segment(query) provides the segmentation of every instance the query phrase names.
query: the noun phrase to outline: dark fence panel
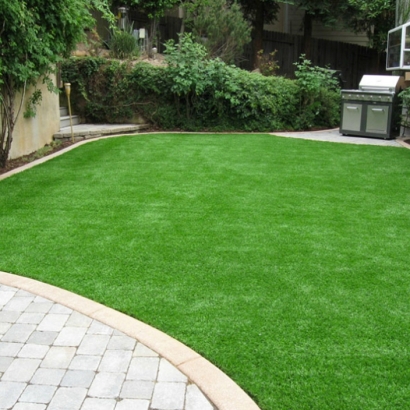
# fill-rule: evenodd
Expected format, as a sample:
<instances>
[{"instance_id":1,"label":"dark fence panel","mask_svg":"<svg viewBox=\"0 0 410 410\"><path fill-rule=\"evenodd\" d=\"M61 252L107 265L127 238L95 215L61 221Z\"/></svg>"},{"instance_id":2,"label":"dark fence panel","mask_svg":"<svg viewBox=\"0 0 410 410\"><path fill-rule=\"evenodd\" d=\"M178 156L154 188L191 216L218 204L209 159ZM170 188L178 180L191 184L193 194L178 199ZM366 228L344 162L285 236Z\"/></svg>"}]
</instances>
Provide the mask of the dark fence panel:
<instances>
[{"instance_id":1,"label":"dark fence panel","mask_svg":"<svg viewBox=\"0 0 410 410\"><path fill-rule=\"evenodd\" d=\"M344 82L342 88L357 89L363 74L386 74L385 68L385 54L379 55L375 50L354 44L318 39L312 39L312 64L323 67L328 66L332 69L340 71ZM264 53L269 53L277 49L276 58L280 67L278 74L294 79L295 67L294 63L298 61L299 57L303 52L303 36L269 31L264 31ZM181 19L174 17L165 17L160 20L158 28L160 35L159 53L163 51L163 43L169 39L178 40L178 34L181 29ZM134 22L134 27L139 28L143 27L150 31L150 22L147 16L142 13L134 11L130 13L130 20ZM252 48L250 44L245 48L240 66L245 69L252 70L251 63Z\"/></svg>"},{"instance_id":2,"label":"dark fence panel","mask_svg":"<svg viewBox=\"0 0 410 410\"><path fill-rule=\"evenodd\" d=\"M353 44L317 39L312 39L312 46L311 44L312 56L311 60L313 64L321 67L327 66L331 69L340 71L344 82L344 88L349 88L356 89L361 79L364 74L386 74L385 67L385 53L379 55L376 50ZM268 53L277 50L275 57L280 67L277 74L286 76L290 78L294 78L295 67L294 63L298 61L299 57L303 52L303 36L276 32L272 32L264 31L264 53ZM251 69L250 63L252 50L250 44L245 51L244 56L245 61L240 66L246 69Z\"/></svg>"}]
</instances>

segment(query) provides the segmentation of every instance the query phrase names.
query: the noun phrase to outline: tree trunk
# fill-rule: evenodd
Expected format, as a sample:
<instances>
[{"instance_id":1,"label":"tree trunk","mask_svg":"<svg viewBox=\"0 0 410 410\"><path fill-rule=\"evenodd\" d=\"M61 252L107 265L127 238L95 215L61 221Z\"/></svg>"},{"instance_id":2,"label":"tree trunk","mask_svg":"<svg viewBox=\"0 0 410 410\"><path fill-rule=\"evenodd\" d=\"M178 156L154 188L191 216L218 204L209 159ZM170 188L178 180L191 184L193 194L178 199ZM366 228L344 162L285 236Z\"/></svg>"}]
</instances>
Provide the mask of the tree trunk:
<instances>
[{"instance_id":1,"label":"tree trunk","mask_svg":"<svg viewBox=\"0 0 410 410\"><path fill-rule=\"evenodd\" d=\"M312 26L313 20L312 15L305 11L304 20L303 19L304 25L304 31L303 48L303 52L305 55L306 59L311 59L312 53L311 47L312 39Z\"/></svg>"},{"instance_id":2,"label":"tree trunk","mask_svg":"<svg viewBox=\"0 0 410 410\"><path fill-rule=\"evenodd\" d=\"M260 0L255 0L255 6L256 12L254 24L253 52L252 59L252 65L256 70L259 65L258 56L258 52L263 49L263 41L264 19L264 3Z\"/></svg>"},{"instance_id":3,"label":"tree trunk","mask_svg":"<svg viewBox=\"0 0 410 410\"><path fill-rule=\"evenodd\" d=\"M0 121L1 125L0 144L0 168L5 167L9 154L11 146L15 122L16 121L14 109L15 96L14 87L13 83L10 77L6 77L3 85L1 91L1 96L2 102L0 105Z\"/></svg>"},{"instance_id":4,"label":"tree trunk","mask_svg":"<svg viewBox=\"0 0 410 410\"><path fill-rule=\"evenodd\" d=\"M151 27L150 34L148 38L147 47L147 53L150 59L155 57L155 55L153 51L153 47L158 47L158 21L157 17L154 17L151 21Z\"/></svg>"}]
</instances>

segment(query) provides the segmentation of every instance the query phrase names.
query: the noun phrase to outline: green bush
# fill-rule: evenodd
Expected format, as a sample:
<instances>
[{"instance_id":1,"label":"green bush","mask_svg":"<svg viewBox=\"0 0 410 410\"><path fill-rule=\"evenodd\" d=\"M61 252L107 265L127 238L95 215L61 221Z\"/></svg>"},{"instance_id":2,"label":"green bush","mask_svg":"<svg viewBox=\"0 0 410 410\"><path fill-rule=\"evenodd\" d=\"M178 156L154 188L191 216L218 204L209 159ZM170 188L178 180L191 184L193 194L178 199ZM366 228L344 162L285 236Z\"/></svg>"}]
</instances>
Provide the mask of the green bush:
<instances>
[{"instance_id":1,"label":"green bush","mask_svg":"<svg viewBox=\"0 0 410 410\"><path fill-rule=\"evenodd\" d=\"M340 98L337 92L321 86L307 94L308 88L301 84L301 79L293 80L278 76L265 77L259 74L248 72L226 64L218 59L208 60L202 46L193 42L188 35L177 47L174 43L167 43L167 54L168 66L152 66L146 63L138 63L134 65L124 62L106 60L98 58L71 58L63 63L63 79L72 83L73 106L77 114L82 115L87 121L116 123L132 121L135 116L141 116L156 126L167 129L234 131L268 131L335 126L339 121Z\"/></svg>"},{"instance_id":2,"label":"green bush","mask_svg":"<svg viewBox=\"0 0 410 410\"><path fill-rule=\"evenodd\" d=\"M108 44L112 57L118 59L127 59L138 56L137 39L132 35L133 29L132 24L123 31L117 29L112 32L110 40Z\"/></svg>"},{"instance_id":3,"label":"green bush","mask_svg":"<svg viewBox=\"0 0 410 410\"><path fill-rule=\"evenodd\" d=\"M77 58L73 57L62 64L62 77L64 82L70 82L72 85L72 92L73 110L88 121L95 122L121 123L127 121L133 117L133 98L128 91L129 86L127 73L129 72L131 66L127 63L122 63L116 60L111 61L101 58L88 57L86 58Z\"/></svg>"},{"instance_id":4,"label":"green bush","mask_svg":"<svg viewBox=\"0 0 410 410\"><path fill-rule=\"evenodd\" d=\"M297 68L295 74L300 91L300 110L296 125L297 128L308 129L315 127L332 127L338 124L340 119L340 88L338 80L333 75L334 72L328 68L313 66L310 60L306 59L302 53L298 62L294 63Z\"/></svg>"}]
</instances>

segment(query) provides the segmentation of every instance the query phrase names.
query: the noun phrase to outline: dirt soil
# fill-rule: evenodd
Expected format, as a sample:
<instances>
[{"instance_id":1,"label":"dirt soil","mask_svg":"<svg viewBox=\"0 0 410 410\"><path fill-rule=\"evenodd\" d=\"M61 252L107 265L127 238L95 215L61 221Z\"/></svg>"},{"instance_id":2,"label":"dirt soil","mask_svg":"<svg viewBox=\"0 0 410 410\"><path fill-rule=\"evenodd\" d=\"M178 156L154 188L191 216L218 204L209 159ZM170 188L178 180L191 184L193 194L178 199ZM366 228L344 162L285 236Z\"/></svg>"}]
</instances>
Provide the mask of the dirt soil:
<instances>
[{"instance_id":1,"label":"dirt soil","mask_svg":"<svg viewBox=\"0 0 410 410\"><path fill-rule=\"evenodd\" d=\"M66 141L57 146L45 146L50 148L46 153L41 155L37 152L32 153L15 159L8 160L5 167L3 168L0 167L0 175L25 165L38 159L52 154L65 148L69 146L78 143L76 142L72 143L71 141Z\"/></svg>"}]
</instances>

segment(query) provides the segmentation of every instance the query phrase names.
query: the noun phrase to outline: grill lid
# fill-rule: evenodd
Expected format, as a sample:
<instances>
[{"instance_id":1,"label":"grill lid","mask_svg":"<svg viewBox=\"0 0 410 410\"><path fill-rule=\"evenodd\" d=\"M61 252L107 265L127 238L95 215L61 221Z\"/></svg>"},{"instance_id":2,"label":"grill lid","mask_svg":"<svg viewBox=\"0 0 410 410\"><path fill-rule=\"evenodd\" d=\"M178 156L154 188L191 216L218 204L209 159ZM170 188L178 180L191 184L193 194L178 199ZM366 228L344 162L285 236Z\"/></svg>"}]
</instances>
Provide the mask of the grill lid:
<instances>
[{"instance_id":1,"label":"grill lid","mask_svg":"<svg viewBox=\"0 0 410 410\"><path fill-rule=\"evenodd\" d=\"M358 88L362 91L367 91L382 92L380 91L389 92L398 92L400 88L401 84L401 76L379 75L364 75L361 80Z\"/></svg>"}]
</instances>

